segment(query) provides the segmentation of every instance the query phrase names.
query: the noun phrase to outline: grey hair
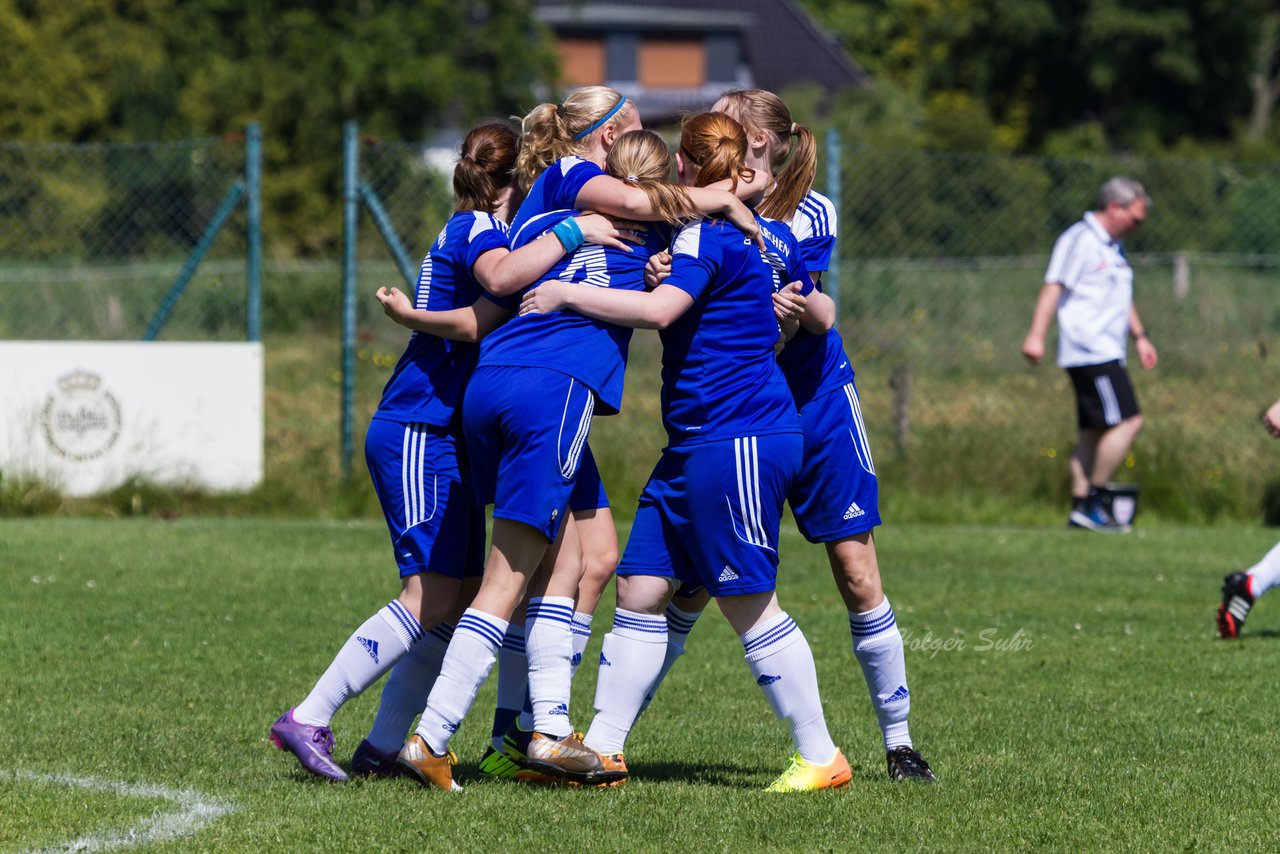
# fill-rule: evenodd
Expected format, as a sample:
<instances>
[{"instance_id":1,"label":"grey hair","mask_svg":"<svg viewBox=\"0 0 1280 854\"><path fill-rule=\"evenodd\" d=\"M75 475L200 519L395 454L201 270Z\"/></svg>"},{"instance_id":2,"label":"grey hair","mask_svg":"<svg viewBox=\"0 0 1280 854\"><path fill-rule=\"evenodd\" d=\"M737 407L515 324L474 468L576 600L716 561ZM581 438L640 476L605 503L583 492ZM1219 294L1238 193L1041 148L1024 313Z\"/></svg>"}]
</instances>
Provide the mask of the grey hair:
<instances>
[{"instance_id":1,"label":"grey hair","mask_svg":"<svg viewBox=\"0 0 1280 854\"><path fill-rule=\"evenodd\" d=\"M1125 207L1141 199L1150 205L1151 201L1150 197L1141 183L1134 179L1122 176L1115 176L1106 181L1098 191L1095 204L1095 210L1101 211L1106 209L1111 203L1117 203Z\"/></svg>"}]
</instances>

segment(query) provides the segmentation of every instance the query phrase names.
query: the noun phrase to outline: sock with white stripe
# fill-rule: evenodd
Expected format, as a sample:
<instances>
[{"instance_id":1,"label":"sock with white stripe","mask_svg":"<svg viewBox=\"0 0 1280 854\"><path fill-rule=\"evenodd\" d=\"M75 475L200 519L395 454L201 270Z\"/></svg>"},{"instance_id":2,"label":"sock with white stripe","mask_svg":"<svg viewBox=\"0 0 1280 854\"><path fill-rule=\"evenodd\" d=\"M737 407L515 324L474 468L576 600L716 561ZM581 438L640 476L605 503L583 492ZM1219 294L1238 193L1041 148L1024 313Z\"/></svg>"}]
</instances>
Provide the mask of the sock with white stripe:
<instances>
[{"instance_id":1,"label":"sock with white stripe","mask_svg":"<svg viewBox=\"0 0 1280 854\"><path fill-rule=\"evenodd\" d=\"M294 720L313 726L328 726L333 716L346 701L362 692L379 679L424 633L417 619L396 599L363 623L348 639L310 693L294 710Z\"/></svg>"},{"instance_id":2,"label":"sock with white stripe","mask_svg":"<svg viewBox=\"0 0 1280 854\"><path fill-rule=\"evenodd\" d=\"M508 626L507 621L473 608L468 608L458 622L444 658L440 674L431 691L416 731L422 737L437 756L444 754L452 737L473 703L478 690L490 673Z\"/></svg>"},{"instance_id":3,"label":"sock with white stripe","mask_svg":"<svg viewBox=\"0 0 1280 854\"><path fill-rule=\"evenodd\" d=\"M608 754L623 752L626 739L661 669L668 638L667 620L665 615L652 616L619 608L615 612L613 628L603 639L595 701L595 714L584 742L598 752Z\"/></svg>"},{"instance_id":4,"label":"sock with white stripe","mask_svg":"<svg viewBox=\"0 0 1280 854\"><path fill-rule=\"evenodd\" d=\"M777 717L789 726L796 750L806 761L820 765L830 764L837 750L826 727L811 650L800 629L784 611L740 635L751 671Z\"/></svg>"},{"instance_id":5,"label":"sock with white stripe","mask_svg":"<svg viewBox=\"0 0 1280 854\"><path fill-rule=\"evenodd\" d=\"M511 623L508 628L498 655L498 674L497 699L491 734L494 750L501 749L504 734L519 714L526 701L528 689L528 663L525 647L525 626Z\"/></svg>"},{"instance_id":6,"label":"sock with white stripe","mask_svg":"<svg viewBox=\"0 0 1280 854\"><path fill-rule=\"evenodd\" d=\"M593 615L575 611L573 615L572 636L571 680L576 674L582 661L585 650L590 640Z\"/></svg>"},{"instance_id":7,"label":"sock with white stripe","mask_svg":"<svg viewBox=\"0 0 1280 854\"><path fill-rule=\"evenodd\" d=\"M546 596L531 598L526 614L526 651L528 659L529 695L534 717L534 730L558 739L573 733L569 717L572 641L573 598Z\"/></svg>"},{"instance_id":8,"label":"sock with white stripe","mask_svg":"<svg viewBox=\"0 0 1280 854\"><path fill-rule=\"evenodd\" d=\"M375 720L367 738L370 744L384 753L397 753L402 746L415 717L421 712L440 669L454 629L453 623L441 623L426 633L393 667L383 688Z\"/></svg>"},{"instance_id":9,"label":"sock with white stripe","mask_svg":"<svg viewBox=\"0 0 1280 854\"><path fill-rule=\"evenodd\" d=\"M1277 543L1261 560L1247 571L1251 579L1250 591L1256 599L1280 582L1280 543Z\"/></svg>"},{"instance_id":10,"label":"sock with white stripe","mask_svg":"<svg viewBox=\"0 0 1280 854\"><path fill-rule=\"evenodd\" d=\"M673 604L668 604L665 614L667 622L668 634L664 660L660 671L646 696L640 711L641 714L647 709L660 686L676 661L683 654L688 636L702 612L688 612L678 608Z\"/></svg>"},{"instance_id":11,"label":"sock with white stripe","mask_svg":"<svg viewBox=\"0 0 1280 854\"><path fill-rule=\"evenodd\" d=\"M886 750L901 746L912 746L907 720L910 707L910 694L907 686L903 640L887 597L880 605L866 612L849 612L849 621L854 653L861 667L883 735Z\"/></svg>"}]
</instances>

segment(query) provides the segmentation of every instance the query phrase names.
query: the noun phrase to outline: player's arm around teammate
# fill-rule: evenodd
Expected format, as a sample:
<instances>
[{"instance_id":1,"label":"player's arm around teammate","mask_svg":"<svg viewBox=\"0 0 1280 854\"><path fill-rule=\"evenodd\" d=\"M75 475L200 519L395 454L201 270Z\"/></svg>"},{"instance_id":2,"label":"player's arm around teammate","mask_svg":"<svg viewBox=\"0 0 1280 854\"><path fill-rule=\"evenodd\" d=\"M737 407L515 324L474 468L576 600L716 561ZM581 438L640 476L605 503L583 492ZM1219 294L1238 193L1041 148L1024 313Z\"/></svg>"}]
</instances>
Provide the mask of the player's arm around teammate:
<instances>
[{"instance_id":1,"label":"player's arm around teammate","mask_svg":"<svg viewBox=\"0 0 1280 854\"><path fill-rule=\"evenodd\" d=\"M772 303L774 270L767 252L751 250L722 223L706 222L687 226L675 240L672 277L649 292L616 293L559 286L527 293L521 311L530 314L567 308L616 323L664 330L664 416L670 441L645 490L619 574L619 598L613 630L606 636L596 700L597 714L587 738L588 745L620 762L624 741L663 661L668 627L664 612L674 579L697 580L711 589L727 619L741 638L753 673L778 717L788 724L798 752L786 773L770 788L781 791L835 787L848 783L848 767L826 732L810 652L801 632L779 606L776 597L777 533L786 486L799 463L802 444L793 402L771 354L778 330ZM742 173L745 138L740 127L728 117L706 114L686 120L676 166L683 182L701 184ZM727 493L737 471L736 500Z\"/></svg>"}]
</instances>

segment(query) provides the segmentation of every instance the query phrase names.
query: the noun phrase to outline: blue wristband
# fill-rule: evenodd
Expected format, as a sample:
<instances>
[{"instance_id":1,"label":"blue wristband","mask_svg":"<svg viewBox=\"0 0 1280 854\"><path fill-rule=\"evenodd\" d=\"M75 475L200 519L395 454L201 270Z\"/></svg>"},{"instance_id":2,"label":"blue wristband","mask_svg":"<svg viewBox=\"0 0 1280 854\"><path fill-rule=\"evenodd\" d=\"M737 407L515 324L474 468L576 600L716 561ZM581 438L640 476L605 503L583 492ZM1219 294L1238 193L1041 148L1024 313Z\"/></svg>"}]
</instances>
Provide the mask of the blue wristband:
<instances>
[{"instance_id":1,"label":"blue wristband","mask_svg":"<svg viewBox=\"0 0 1280 854\"><path fill-rule=\"evenodd\" d=\"M568 217L556 225L552 230L562 245L566 253L573 252L585 242L585 238L580 228L573 217Z\"/></svg>"}]
</instances>

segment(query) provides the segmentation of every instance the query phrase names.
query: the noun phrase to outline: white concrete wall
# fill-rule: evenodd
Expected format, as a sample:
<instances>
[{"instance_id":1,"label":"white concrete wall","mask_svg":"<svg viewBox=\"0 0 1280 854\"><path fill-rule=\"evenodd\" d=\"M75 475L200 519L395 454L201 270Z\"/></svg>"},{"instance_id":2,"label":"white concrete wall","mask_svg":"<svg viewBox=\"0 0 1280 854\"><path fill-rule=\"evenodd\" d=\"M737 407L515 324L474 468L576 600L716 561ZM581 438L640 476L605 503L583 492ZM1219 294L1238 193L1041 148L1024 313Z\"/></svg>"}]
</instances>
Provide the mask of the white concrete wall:
<instances>
[{"instance_id":1,"label":"white concrete wall","mask_svg":"<svg viewBox=\"0 0 1280 854\"><path fill-rule=\"evenodd\" d=\"M246 490L260 483L263 476L263 347L258 343L54 342L0 341L0 474L35 477L70 495L87 495L107 490L135 475L160 484L190 484L217 491Z\"/></svg>"}]
</instances>

